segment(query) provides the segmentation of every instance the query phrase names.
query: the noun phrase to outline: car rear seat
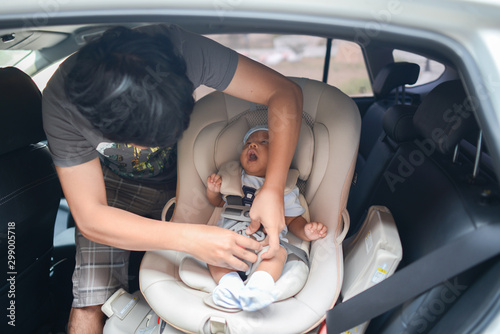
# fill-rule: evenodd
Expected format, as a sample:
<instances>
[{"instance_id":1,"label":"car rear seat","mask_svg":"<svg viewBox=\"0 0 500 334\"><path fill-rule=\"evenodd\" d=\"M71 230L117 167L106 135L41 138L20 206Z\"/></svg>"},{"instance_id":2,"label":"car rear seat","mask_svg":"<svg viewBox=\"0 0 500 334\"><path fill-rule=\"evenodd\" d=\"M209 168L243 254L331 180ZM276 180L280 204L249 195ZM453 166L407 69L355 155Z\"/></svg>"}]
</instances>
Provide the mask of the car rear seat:
<instances>
[{"instance_id":1,"label":"car rear seat","mask_svg":"<svg viewBox=\"0 0 500 334\"><path fill-rule=\"evenodd\" d=\"M474 163L462 154L454 164L452 157L455 146L463 139L475 135L479 132L470 108L470 103L460 81L451 81L438 85L422 102L412 119L418 136L414 140L401 142L396 145L387 166L371 191L366 207L373 205L385 205L391 210L398 228L403 247L403 260L399 267L409 264L445 244L485 224L499 223L500 202L498 198L498 182L490 175L480 172L474 180L472 174ZM441 284L385 314L371 321L367 333L427 333L432 329L482 272L487 264L469 271Z\"/></svg>"},{"instance_id":2,"label":"car rear seat","mask_svg":"<svg viewBox=\"0 0 500 334\"><path fill-rule=\"evenodd\" d=\"M382 176L383 172L396 152L398 147L402 143L416 139L416 133L412 120L417 107L410 105L396 105L389 108L384 115L383 122L383 132L375 141L370 153L366 159L364 169L357 172L357 179L356 183L352 185L347 206L351 220L351 228L348 234L348 237L354 234L360 228L368 209L368 203L371 191Z\"/></svg>"},{"instance_id":3,"label":"car rear seat","mask_svg":"<svg viewBox=\"0 0 500 334\"><path fill-rule=\"evenodd\" d=\"M417 64L405 62L395 62L386 65L379 71L373 83L373 90L375 101L367 110L362 118L362 125L360 143L356 167L356 174L362 170L367 159L376 141L382 132L382 126L384 115L387 109L396 104L401 100L403 105L405 101L404 87L408 84L414 84L418 79L420 68ZM390 94L396 88L396 96L394 99ZM399 92L400 88L403 94L400 99Z\"/></svg>"}]
</instances>

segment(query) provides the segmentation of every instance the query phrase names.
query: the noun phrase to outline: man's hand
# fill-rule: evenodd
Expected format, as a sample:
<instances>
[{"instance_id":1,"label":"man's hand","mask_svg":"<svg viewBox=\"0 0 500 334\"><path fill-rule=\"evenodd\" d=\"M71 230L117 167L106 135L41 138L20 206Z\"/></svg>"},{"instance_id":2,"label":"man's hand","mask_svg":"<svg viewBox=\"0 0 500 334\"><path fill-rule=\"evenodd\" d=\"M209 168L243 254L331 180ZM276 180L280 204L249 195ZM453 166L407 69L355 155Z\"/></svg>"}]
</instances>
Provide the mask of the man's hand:
<instances>
[{"instance_id":1,"label":"man's hand","mask_svg":"<svg viewBox=\"0 0 500 334\"><path fill-rule=\"evenodd\" d=\"M212 265L242 271L246 271L248 266L243 260L254 263L257 259L256 252L260 251L262 247L260 243L250 238L238 234L232 231L214 226L194 224L190 225L185 224L187 228L185 231L187 234L184 239L186 243L185 247L185 251L201 261L205 262Z\"/></svg>"},{"instance_id":2,"label":"man's hand","mask_svg":"<svg viewBox=\"0 0 500 334\"><path fill-rule=\"evenodd\" d=\"M262 255L262 259L269 259L275 256L278 251L280 246L279 235L285 226L284 211L284 197L283 192L266 188L264 186L259 191L252 204L250 211L251 224L247 228L246 233L250 235L258 230L261 224L265 229L269 239L269 250Z\"/></svg>"}]
</instances>

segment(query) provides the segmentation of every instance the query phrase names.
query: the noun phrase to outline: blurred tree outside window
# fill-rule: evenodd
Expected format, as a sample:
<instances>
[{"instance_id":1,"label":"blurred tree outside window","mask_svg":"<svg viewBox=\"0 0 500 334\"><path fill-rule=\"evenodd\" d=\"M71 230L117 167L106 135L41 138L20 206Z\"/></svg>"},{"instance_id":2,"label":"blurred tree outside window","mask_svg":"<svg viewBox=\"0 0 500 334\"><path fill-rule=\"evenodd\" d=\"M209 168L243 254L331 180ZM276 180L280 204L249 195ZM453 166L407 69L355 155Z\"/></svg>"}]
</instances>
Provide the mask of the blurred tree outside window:
<instances>
[{"instance_id":1,"label":"blurred tree outside window","mask_svg":"<svg viewBox=\"0 0 500 334\"><path fill-rule=\"evenodd\" d=\"M218 34L206 36L224 45L231 48L244 55L269 67L286 76L293 77L304 77L320 81L322 80L326 53L327 39L320 37L300 35L248 34ZM361 48L355 43L339 40L335 40L332 44L330 64L327 83L336 87L351 96L360 96L371 95L372 91ZM200 87L195 93L197 100L213 90L206 87Z\"/></svg>"}]
</instances>

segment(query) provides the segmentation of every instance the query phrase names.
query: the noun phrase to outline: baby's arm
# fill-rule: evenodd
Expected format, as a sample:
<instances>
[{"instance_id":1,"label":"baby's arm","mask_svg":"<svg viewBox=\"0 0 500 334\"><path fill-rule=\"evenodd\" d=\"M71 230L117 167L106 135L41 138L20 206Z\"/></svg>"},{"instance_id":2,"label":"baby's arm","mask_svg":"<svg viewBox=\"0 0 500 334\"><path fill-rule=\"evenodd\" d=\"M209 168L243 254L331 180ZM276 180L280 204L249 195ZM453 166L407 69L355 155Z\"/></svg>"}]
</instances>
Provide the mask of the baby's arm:
<instances>
[{"instance_id":1,"label":"baby's arm","mask_svg":"<svg viewBox=\"0 0 500 334\"><path fill-rule=\"evenodd\" d=\"M211 204L217 207L221 207L224 205L224 201L220 192L222 181L222 180L221 176L214 173L207 178L207 189L206 194L207 198Z\"/></svg>"},{"instance_id":2,"label":"baby's arm","mask_svg":"<svg viewBox=\"0 0 500 334\"><path fill-rule=\"evenodd\" d=\"M318 222L313 222L309 223L301 216L296 217L284 217L289 230L298 237L303 240L307 241L311 241L323 238L327 235L327 226L323 224Z\"/></svg>"}]
</instances>

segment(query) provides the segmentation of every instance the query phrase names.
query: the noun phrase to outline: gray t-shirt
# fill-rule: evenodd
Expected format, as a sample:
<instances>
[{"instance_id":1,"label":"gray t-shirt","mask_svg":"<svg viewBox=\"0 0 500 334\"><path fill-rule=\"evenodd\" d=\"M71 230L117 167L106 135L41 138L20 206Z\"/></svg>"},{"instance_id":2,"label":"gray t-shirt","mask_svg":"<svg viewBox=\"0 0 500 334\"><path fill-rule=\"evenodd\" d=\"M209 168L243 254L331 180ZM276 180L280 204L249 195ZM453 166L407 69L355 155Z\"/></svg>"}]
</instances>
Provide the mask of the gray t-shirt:
<instances>
[{"instance_id":1,"label":"gray t-shirt","mask_svg":"<svg viewBox=\"0 0 500 334\"><path fill-rule=\"evenodd\" d=\"M75 63L76 58L74 54L61 64L48 83L43 93L43 122L51 154L56 165L62 167L68 167L78 165L100 156L101 161L119 175L126 178L132 178L147 182L167 182L175 176L176 168L176 147L139 149L127 143L115 143L107 139L83 117L74 105L69 102L65 93L64 86L65 78ZM230 83L235 73L238 61L238 56L236 52L202 36L188 32L175 25L151 25L136 28L141 31L153 34L164 34L168 36L177 50L185 59L187 66L187 74L195 88L203 84L218 90L224 90Z\"/></svg>"}]
</instances>

